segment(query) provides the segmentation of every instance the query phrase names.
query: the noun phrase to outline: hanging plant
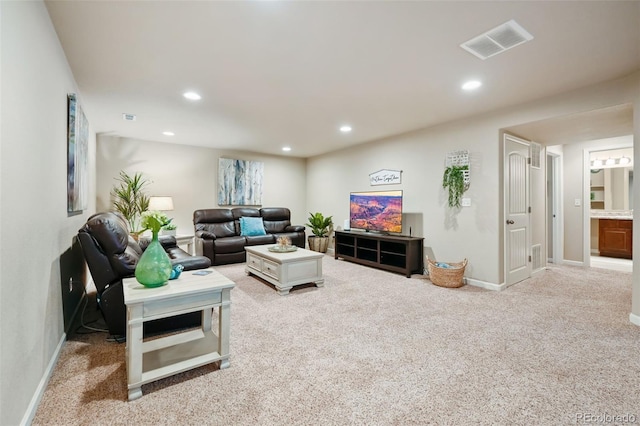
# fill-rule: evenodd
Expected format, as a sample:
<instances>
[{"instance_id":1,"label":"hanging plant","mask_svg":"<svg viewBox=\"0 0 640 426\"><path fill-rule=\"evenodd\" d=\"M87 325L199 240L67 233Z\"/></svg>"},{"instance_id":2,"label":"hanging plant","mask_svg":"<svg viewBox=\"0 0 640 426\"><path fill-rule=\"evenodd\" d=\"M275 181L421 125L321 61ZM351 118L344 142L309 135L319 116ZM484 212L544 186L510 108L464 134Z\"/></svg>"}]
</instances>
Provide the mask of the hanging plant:
<instances>
[{"instance_id":1,"label":"hanging plant","mask_svg":"<svg viewBox=\"0 0 640 426\"><path fill-rule=\"evenodd\" d=\"M461 197L466 188L464 179L465 171L468 170L468 165L458 166L453 165L445 168L442 185L444 189L448 189L448 206L458 208L461 206Z\"/></svg>"}]
</instances>

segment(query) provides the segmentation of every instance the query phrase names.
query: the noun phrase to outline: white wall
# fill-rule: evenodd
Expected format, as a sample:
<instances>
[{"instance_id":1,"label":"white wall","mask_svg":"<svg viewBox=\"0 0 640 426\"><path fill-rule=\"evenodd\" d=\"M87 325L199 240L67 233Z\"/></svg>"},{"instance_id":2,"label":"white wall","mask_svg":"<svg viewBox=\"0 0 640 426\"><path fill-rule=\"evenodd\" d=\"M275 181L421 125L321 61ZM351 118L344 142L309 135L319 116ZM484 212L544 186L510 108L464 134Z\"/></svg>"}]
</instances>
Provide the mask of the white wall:
<instances>
[{"instance_id":1,"label":"white wall","mask_svg":"<svg viewBox=\"0 0 640 426\"><path fill-rule=\"evenodd\" d=\"M633 102L636 113L640 106L639 92L640 72L631 76L501 111L385 139L377 142L308 159L307 189L307 204L310 210L319 210L338 219L348 217L348 192L369 189L368 174L383 168L403 170L402 184L389 189L403 188L405 196L404 210L422 213L422 230L426 246L432 250L437 259L452 261L468 258L467 276L473 280L497 284L503 283L503 223L501 162L502 154L501 129L525 123ZM472 198L472 205L453 215L446 205L445 194L441 187L445 156L449 150L469 149L471 157L471 185L465 196ZM577 198L570 194L565 194L565 199ZM636 119L635 128L637 134L640 124Z\"/></svg>"},{"instance_id":2,"label":"white wall","mask_svg":"<svg viewBox=\"0 0 640 426\"><path fill-rule=\"evenodd\" d=\"M89 213L93 211L95 204L91 196L88 210L81 215L68 217L66 195L67 133L67 94L78 90L43 2L4 2L0 4L1 52L1 135L0 162L1 166L0 203L0 341L2 345L0 360L0 425L12 425L28 419L30 412L35 409L40 390L64 338L60 258L70 247L73 238ZM94 193L95 139L92 135L89 148L90 195Z\"/></svg>"},{"instance_id":3,"label":"white wall","mask_svg":"<svg viewBox=\"0 0 640 426\"><path fill-rule=\"evenodd\" d=\"M130 174L141 172L150 182L145 193L149 195L164 195L173 196L175 210L167 213L178 227L177 234L193 234L193 212L198 209L218 207L217 201L218 161L220 157L247 160L264 162L263 200L262 205L266 207L288 207L292 214L292 225L305 225L308 214L305 204L306 176L306 160L298 158L221 150L160 142L145 141L111 136L98 136L97 149L97 210L111 210L110 191L117 182L120 171L124 170Z\"/></svg>"}]
</instances>

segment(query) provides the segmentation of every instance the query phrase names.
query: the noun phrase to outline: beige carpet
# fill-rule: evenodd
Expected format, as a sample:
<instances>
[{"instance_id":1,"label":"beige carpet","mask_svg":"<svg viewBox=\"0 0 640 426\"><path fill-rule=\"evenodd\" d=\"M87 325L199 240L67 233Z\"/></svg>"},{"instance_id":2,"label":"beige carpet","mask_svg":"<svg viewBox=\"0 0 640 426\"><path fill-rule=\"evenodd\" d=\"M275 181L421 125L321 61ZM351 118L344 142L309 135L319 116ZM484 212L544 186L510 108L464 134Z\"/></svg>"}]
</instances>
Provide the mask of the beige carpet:
<instances>
[{"instance_id":1,"label":"beige carpet","mask_svg":"<svg viewBox=\"0 0 640 426\"><path fill-rule=\"evenodd\" d=\"M443 289L418 276L410 278L324 257L325 288L296 288L286 297L279 296L271 286L245 274L242 263L217 268L238 284L232 292L231 367L222 371L214 364L143 386L143 398L127 403L124 351L125 345L106 341L103 333L70 336L33 421L38 425L158 425L194 424L219 425L362 425L459 424L550 425L576 424L577 415L634 415L640 423L640 328L629 323L631 274L573 267L554 267L503 292L492 292L468 286L457 289Z\"/></svg>"}]
</instances>

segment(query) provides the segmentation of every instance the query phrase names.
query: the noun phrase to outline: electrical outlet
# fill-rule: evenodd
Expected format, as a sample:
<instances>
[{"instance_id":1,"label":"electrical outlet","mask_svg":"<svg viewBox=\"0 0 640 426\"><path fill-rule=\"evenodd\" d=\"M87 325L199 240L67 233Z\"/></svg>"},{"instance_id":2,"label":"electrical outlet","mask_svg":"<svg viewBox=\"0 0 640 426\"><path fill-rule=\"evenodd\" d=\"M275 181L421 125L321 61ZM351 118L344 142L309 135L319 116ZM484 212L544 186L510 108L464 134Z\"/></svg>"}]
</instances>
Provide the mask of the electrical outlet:
<instances>
[{"instance_id":1,"label":"electrical outlet","mask_svg":"<svg viewBox=\"0 0 640 426\"><path fill-rule=\"evenodd\" d=\"M461 202L461 206L464 207L470 207L471 205L471 199L469 198L462 198Z\"/></svg>"}]
</instances>

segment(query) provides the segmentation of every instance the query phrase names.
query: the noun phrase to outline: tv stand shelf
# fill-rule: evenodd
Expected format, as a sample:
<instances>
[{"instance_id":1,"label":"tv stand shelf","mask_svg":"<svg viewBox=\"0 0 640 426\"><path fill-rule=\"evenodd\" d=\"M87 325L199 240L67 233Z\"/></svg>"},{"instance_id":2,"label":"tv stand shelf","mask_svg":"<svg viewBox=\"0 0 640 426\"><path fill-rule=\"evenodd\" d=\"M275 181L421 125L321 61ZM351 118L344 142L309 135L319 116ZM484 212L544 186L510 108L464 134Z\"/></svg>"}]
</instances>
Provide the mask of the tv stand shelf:
<instances>
[{"instance_id":1,"label":"tv stand shelf","mask_svg":"<svg viewBox=\"0 0 640 426\"><path fill-rule=\"evenodd\" d=\"M361 232L335 231L335 259L341 258L348 261L394 272L403 273L406 277L410 277L412 273L423 273L423 238L415 237L398 236Z\"/></svg>"}]
</instances>

